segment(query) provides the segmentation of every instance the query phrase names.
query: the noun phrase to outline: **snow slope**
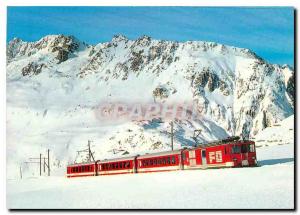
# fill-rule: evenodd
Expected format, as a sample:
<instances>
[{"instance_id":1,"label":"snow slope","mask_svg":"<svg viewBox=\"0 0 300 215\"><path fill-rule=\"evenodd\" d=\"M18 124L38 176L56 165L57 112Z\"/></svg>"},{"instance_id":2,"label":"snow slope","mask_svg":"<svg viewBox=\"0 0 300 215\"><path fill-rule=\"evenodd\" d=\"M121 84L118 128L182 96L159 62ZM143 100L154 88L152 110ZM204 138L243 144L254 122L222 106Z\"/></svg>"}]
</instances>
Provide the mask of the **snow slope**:
<instances>
[{"instance_id":1,"label":"snow slope","mask_svg":"<svg viewBox=\"0 0 300 215\"><path fill-rule=\"evenodd\" d=\"M128 209L136 208L145 209L165 208L166 209L186 208L209 209L234 209L238 208L243 209L286 209L294 207L294 173L293 144L288 144L269 147L262 147L257 149L257 154L261 167L251 168L221 169L197 170L168 172L164 173L154 173L127 175L121 175L67 179L63 177L37 178L18 180L8 180L7 204L8 208L80 208L86 209L90 208L107 209L119 208Z\"/></svg>"},{"instance_id":2,"label":"snow slope","mask_svg":"<svg viewBox=\"0 0 300 215\"><path fill-rule=\"evenodd\" d=\"M255 141L257 146L266 145L266 146L271 145L280 145L285 144L294 143L294 115L293 115L289 117L280 122L275 124L272 126L265 129L260 132L255 136L254 141Z\"/></svg>"}]
</instances>

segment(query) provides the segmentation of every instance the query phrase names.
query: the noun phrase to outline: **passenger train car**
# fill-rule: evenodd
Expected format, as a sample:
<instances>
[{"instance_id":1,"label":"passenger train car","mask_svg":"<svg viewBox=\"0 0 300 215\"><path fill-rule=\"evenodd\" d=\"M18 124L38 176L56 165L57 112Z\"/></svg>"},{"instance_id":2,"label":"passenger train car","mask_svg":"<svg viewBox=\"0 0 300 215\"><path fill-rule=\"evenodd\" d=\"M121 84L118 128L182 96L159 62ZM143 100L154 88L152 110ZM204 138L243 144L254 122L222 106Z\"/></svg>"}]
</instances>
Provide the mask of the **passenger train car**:
<instances>
[{"instance_id":1,"label":"passenger train car","mask_svg":"<svg viewBox=\"0 0 300 215\"><path fill-rule=\"evenodd\" d=\"M252 141L245 141L237 140L237 138L233 138L198 146L193 148L189 148L152 154L140 155L115 159L103 160L98 160L94 162L73 164L67 166L67 177L99 176L118 174L131 174L179 170L200 169L234 167L252 167L257 165L255 143Z\"/></svg>"}]
</instances>

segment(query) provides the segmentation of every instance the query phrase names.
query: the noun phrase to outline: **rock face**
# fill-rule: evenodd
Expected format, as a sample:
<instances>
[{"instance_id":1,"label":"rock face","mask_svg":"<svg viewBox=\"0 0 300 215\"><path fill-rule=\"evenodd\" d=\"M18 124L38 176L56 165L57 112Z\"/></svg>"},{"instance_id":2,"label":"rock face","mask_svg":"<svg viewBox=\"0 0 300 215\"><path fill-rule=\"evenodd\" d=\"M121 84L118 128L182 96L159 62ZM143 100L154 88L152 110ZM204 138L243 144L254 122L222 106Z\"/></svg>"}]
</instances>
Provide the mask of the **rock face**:
<instances>
[{"instance_id":1,"label":"rock face","mask_svg":"<svg viewBox=\"0 0 300 215\"><path fill-rule=\"evenodd\" d=\"M42 64L38 64L34 62L30 62L28 65L22 68L22 75L24 76L31 75L35 75L39 74L42 70L42 68L46 65Z\"/></svg>"},{"instance_id":2,"label":"rock face","mask_svg":"<svg viewBox=\"0 0 300 215\"><path fill-rule=\"evenodd\" d=\"M238 135L253 136L263 129L293 114L293 106L295 89L294 80L294 72L289 68L270 64L247 49L232 47L210 42L196 41L190 41L183 43L153 39L145 35L135 40L130 40L121 35L115 36L112 41L95 45L88 45L71 36L57 35L49 35L36 42L25 42L17 38L9 42L7 49L7 72L8 82L18 79L23 84L22 80L31 81L47 91L50 86L45 83L53 83L53 87L67 93L61 96L75 106L79 104L94 105L100 100L108 97L126 100L133 97L178 102L187 101L195 103L201 114L219 125L231 135ZM47 97L40 98L49 104ZM76 99L79 95L83 95L80 101Z\"/></svg>"},{"instance_id":3,"label":"rock face","mask_svg":"<svg viewBox=\"0 0 300 215\"><path fill-rule=\"evenodd\" d=\"M289 96L293 103L294 105L295 97L295 82L294 71L292 75L290 78L289 78L287 83L286 90Z\"/></svg>"},{"instance_id":4,"label":"rock face","mask_svg":"<svg viewBox=\"0 0 300 215\"><path fill-rule=\"evenodd\" d=\"M8 63L17 58L29 56L37 54L42 51L52 52L56 55L59 62L67 60L69 56L80 48L80 45L87 46L83 43L80 43L76 38L72 36L56 35L49 35L36 42L25 42L18 38L14 39L8 43L7 52L7 61Z\"/></svg>"}]
</instances>

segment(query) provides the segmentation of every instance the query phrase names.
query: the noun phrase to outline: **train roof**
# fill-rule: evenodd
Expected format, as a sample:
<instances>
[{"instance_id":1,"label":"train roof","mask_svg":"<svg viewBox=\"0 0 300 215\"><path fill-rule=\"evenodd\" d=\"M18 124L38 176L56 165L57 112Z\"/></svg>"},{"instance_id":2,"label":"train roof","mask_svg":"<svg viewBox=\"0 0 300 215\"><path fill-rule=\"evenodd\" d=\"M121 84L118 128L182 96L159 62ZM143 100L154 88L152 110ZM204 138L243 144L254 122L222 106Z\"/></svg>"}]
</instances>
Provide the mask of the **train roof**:
<instances>
[{"instance_id":1,"label":"train roof","mask_svg":"<svg viewBox=\"0 0 300 215\"><path fill-rule=\"evenodd\" d=\"M86 165L95 164L95 162L83 162L79 163L75 163L66 165L69 167L81 165L82 167L82 165Z\"/></svg>"},{"instance_id":2,"label":"train roof","mask_svg":"<svg viewBox=\"0 0 300 215\"><path fill-rule=\"evenodd\" d=\"M178 154L184 149L177 149L179 150L167 151L159 152L155 153L151 153L138 156L138 158L142 158L155 157L159 156L168 155Z\"/></svg>"},{"instance_id":3,"label":"train roof","mask_svg":"<svg viewBox=\"0 0 300 215\"><path fill-rule=\"evenodd\" d=\"M228 139L228 141L226 141L226 139L222 141L215 141L204 144L202 144L195 147L197 148L205 148L210 147L223 145L234 144L238 143L242 144L245 143L254 142L250 140L242 140L235 138L237 139Z\"/></svg>"},{"instance_id":4,"label":"train roof","mask_svg":"<svg viewBox=\"0 0 300 215\"><path fill-rule=\"evenodd\" d=\"M137 156L129 156L127 157L112 158L110 159L99 160L98 164L99 163L104 163L117 161L126 160L132 160Z\"/></svg>"}]
</instances>

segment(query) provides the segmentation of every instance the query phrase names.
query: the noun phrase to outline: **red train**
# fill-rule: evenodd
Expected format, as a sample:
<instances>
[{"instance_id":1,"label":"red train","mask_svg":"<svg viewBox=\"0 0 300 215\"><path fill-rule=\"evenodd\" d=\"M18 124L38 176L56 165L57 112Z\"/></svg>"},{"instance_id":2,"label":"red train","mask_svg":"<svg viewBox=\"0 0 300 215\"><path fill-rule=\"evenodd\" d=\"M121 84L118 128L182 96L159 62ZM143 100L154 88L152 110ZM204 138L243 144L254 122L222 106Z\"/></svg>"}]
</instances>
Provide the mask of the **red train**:
<instances>
[{"instance_id":1,"label":"red train","mask_svg":"<svg viewBox=\"0 0 300 215\"><path fill-rule=\"evenodd\" d=\"M103 160L99 160L95 162L85 163L80 163L69 165L67 167L67 177L96 176L117 174L140 173L167 171L179 170L198 169L233 167L249 167L257 165L255 143L252 141L242 141L237 138L228 139L199 146L192 148L188 148L172 151L168 151L159 153L133 156L116 159Z\"/></svg>"}]
</instances>

